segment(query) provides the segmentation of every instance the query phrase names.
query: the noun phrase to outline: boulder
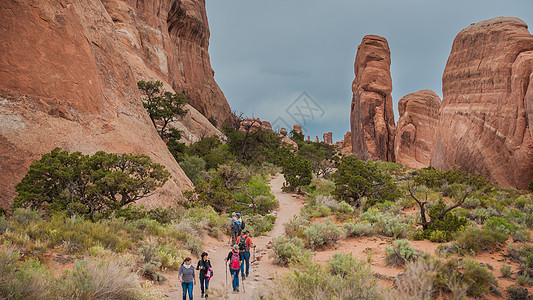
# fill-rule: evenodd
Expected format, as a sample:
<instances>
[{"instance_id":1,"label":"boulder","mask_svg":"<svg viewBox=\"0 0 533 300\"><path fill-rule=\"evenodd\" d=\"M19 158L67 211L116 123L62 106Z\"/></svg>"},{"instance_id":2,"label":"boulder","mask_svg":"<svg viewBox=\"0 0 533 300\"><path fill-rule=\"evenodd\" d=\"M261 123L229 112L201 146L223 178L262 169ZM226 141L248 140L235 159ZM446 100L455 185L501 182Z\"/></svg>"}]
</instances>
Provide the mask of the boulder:
<instances>
[{"instance_id":1,"label":"boulder","mask_svg":"<svg viewBox=\"0 0 533 300\"><path fill-rule=\"evenodd\" d=\"M396 162L403 164L411 168L424 168L429 166L434 143L436 126L438 121L438 114L441 100L438 95L430 90L422 90L417 92L406 95L398 102L399 116L400 116L396 128L396 134L394 140L394 149Z\"/></svg>"},{"instance_id":2,"label":"boulder","mask_svg":"<svg viewBox=\"0 0 533 300\"><path fill-rule=\"evenodd\" d=\"M292 126L294 127L293 128L294 132L303 134L302 128L301 125L296 124Z\"/></svg>"},{"instance_id":3,"label":"boulder","mask_svg":"<svg viewBox=\"0 0 533 300\"><path fill-rule=\"evenodd\" d=\"M527 29L526 23L519 19L499 17L473 24L462 30L455 38L443 75L443 96L431 164L440 169L448 169L457 166L466 171L479 174L504 187L512 187L524 189L533 178L533 141L532 137L533 77L532 73L533 57L533 37Z\"/></svg>"},{"instance_id":4,"label":"boulder","mask_svg":"<svg viewBox=\"0 0 533 300\"><path fill-rule=\"evenodd\" d=\"M390 72L390 52L387 40L382 37L374 35L368 35L363 38L358 48L354 66L355 78L352 84L353 94L351 108L351 118L352 148L355 155L361 158L369 158L387 161L394 161L393 141L395 127L391 93L392 89L392 80Z\"/></svg>"}]
</instances>

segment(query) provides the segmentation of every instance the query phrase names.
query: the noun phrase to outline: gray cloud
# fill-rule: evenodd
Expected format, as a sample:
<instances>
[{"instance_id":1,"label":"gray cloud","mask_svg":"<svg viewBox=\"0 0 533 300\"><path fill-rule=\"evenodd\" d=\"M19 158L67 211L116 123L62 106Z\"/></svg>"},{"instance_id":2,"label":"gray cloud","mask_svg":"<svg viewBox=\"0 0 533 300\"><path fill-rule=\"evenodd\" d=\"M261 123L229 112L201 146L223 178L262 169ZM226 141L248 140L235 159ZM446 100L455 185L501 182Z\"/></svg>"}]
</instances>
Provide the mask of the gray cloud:
<instances>
[{"instance_id":1,"label":"gray cloud","mask_svg":"<svg viewBox=\"0 0 533 300\"><path fill-rule=\"evenodd\" d=\"M423 89L431 89L442 96L441 87L442 74L454 38L458 32L472 23L498 16L512 16L520 18L530 25L533 24L533 0L452 0L448 1L426 0L382 0L370 1L336 0L327 2L315 0L278 0L262 1L240 0L206 0L211 33L210 53L216 79L233 109L243 112L247 115L273 121L279 117L288 119L286 110L304 90L325 110L324 116L309 121L306 134L321 137L324 132L333 131L335 140L340 139L349 128L349 113L355 54L361 39L368 34L377 34L387 38L391 49L393 88L392 94L396 112L396 104L403 95Z\"/></svg>"}]
</instances>

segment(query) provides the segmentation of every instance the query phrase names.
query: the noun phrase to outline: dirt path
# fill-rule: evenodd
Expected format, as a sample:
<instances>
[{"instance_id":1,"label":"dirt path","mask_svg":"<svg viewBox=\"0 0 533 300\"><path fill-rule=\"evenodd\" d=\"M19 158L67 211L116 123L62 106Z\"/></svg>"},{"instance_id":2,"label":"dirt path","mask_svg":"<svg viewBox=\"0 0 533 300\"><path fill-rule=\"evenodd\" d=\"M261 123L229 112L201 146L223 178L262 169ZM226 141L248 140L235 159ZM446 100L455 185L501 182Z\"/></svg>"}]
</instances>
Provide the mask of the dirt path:
<instances>
[{"instance_id":1,"label":"dirt path","mask_svg":"<svg viewBox=\"0 0 533 300\"><path fill-rule=\"evenodd\" d=\"M284 234L284 229L283 224L291 220L294 216L299 215L301 209L305 201L291 194L280 191L284 181L283 175L279 174L271 178L270 185L272 194L275 196L279 203L279 208L275 213L276 217L276 222L273 229L267 236L257 237L252 237L253 242L257 245L256 252L256 257L260 257L260 260L255 263L255 266L250 265L250 277L243 282L240 279L240 294L232 294L231 277L228 271L226 283L226 274L225 259L230 250L227 235L222 242L207 236L204 240L205 249L209 254L215 275L210 283L210 299L253 299L257 290L277 272L284 272L289 271L285 268L281 268L272 264L271 260L268 256L267 246L272 238L280 236ZM166 288L161 289L169 299L181 299L182 295L182 290L177 278L177 274L172 274L167 281L171 284ZM199 282L194 288L194 299L200 299L201 291ZM251 255L253 258L253 249Z\"/></svg>"}]
</instances>

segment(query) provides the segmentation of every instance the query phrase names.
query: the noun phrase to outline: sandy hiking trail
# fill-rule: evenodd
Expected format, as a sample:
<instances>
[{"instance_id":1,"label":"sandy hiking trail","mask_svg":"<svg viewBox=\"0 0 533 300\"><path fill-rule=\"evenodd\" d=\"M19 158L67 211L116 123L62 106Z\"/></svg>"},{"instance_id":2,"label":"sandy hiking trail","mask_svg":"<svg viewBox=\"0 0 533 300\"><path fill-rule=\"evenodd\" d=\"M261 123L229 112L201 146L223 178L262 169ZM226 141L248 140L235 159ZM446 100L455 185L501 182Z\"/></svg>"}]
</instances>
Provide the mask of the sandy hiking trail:
<instances>
[{"instance_id":1,"label":"sandy hiking trail","mask_svg":"<svg viewBox=\"0 0 533 300\"><path fill-rule=\"evenodd\" d=\"M256 245L255 254L258 259L253 266L252 262L254 254L253 249L251 251L250 266L250 276L243 282L239 277L240 285L240 292L234 295L232 291L231 277L225 265L225 259L230 251L229 236L224 236L223 240L219 240L206 236L204 238L204 247L209 255L215 275L211 280L209 288L209 299L253 299L256 294L258 289L266 282L272 279L276 273L288 272L288 268L284 268L274 265L269 257L269 251L266 246L271 242L273 238L284 235L284 224L288 222L293 218L298 215L305 202L304 198L291 194L283 192L281 189L285 180L282 173L272 177L269 184L272 193L279 202L279 207L274 214L276 215L276 221L273 230L269 232L266 236L256 237L252 236L252 240ZM177 272L168 275L168 281L159 289L170 299L182 299L182 290L177 277ZM198 277L197 282L193 289L194 299L200 299L201 291ZM198 261L193 261L195 267ZM226 281L226 270L227 272L227 284Z\"/></svg>"}]
</instances>

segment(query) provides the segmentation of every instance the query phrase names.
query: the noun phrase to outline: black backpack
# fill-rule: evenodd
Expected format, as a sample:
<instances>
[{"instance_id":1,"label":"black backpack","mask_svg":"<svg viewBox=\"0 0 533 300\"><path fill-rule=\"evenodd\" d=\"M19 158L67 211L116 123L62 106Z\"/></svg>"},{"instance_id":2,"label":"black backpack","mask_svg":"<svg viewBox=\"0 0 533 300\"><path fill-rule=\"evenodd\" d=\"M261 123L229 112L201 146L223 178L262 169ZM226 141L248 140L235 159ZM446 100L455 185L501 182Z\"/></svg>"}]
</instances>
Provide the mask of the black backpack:
<instances>
[{"instance_id":1,"label":"black backpack","mask_svg":"<svg viewBox=\"0 0 533 300\"><path fill-rule=\"evenodd\" d=\"M238 244L240 252L241 251L245 251L246 249L246 244L247 236L246 238L243 234L243 236L241 236Z\"/></svg>"}]
</instances>

